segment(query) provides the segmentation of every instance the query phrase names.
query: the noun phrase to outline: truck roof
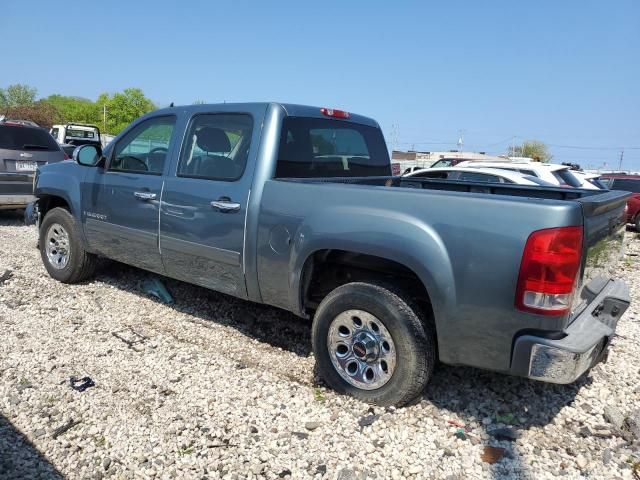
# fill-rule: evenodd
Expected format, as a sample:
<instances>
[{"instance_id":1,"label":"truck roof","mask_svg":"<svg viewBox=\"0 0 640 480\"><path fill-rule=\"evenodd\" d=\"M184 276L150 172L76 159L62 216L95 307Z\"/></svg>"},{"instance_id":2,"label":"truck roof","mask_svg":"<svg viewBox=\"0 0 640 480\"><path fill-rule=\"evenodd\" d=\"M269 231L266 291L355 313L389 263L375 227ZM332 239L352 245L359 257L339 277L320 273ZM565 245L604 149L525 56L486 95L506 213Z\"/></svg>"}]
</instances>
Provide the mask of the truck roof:
<instances>
[{"instance_id":1,"label":"truck roof","mask_svg":"<svg viewBox=\"0 0 640 480\"><path fill-rule=\"evenodd\" d=\"M212 109L221 108L224 110L236 110L240 111L248 109L265 108L269 105L275 105L279 106L286 112L287 116L295 116L325 118L331 118L321 113L321 108L335 108L330 106L326 107L320 107L285 103L275 102L244 102L242 103L227 103L186 105L169 107L152 112L152 114L166 114L179 109L189 113L204 112ZM340 120L353 122L379 128L379 124L372 118L356 114L349 112L349 118Z\"/></svg>"}]
</instances>

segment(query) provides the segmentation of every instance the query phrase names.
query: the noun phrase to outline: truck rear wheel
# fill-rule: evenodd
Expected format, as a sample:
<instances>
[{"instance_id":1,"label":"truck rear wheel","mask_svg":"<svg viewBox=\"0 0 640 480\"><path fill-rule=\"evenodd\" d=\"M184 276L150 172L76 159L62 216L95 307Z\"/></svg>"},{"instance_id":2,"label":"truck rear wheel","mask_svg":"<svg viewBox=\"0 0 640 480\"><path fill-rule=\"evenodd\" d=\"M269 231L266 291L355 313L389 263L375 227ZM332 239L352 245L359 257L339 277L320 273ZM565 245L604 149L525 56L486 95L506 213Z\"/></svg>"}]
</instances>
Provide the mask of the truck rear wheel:
<instances>
[{"instance_id":1,"label":"truck rear wheel","mask_svg":"<svg viewBox=\"0 0 640 480\"><path fill-rule=\"evenodd\" d=\"M419 310L406 294L389 287L374 284L357 282L341 286L332 291L321 303L314 318L312 330L312 341L318 372L328 385L340 393L348 394L363 401L384 406L406 404L421 393L429 380L435 363L435 339L431 327L418 317Z\"/></svg>"},{"instance_id":2,"label":"truck rear wheel","mask_svg":"<svg viewBox=\"0 0 640 480\"><path fill-rule=\"evenodd\" d=\"M42 260L47 271L51 277L64 283L77 283L83 281L92 276L95 270L97 259L95 255L85 251L78 233L75 220L68 210L58 207L50 210L45 216L40 227L39 236L39 247Z\"/></svg>"}]
</instances>

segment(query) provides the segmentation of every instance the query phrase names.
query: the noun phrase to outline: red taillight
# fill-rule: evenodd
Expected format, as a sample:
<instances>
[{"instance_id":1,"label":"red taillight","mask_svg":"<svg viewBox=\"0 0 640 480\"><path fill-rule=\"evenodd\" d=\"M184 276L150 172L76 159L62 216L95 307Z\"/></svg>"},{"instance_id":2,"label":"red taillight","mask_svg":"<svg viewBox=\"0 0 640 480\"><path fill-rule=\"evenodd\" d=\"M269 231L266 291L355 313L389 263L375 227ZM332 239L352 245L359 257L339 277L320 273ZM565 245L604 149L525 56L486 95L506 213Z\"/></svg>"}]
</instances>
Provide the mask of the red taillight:
<instances>
[{"instance_id":1,"label":"red taillight","mask_svg":"<svg viewBox=\"0 0 640 480\"><path fill-rule=\"evenodd\" d=\"M350 117L350 116L349 112L343 111L341 110L325 108L324 107L320 109L320 111L323 115L332 117L337 118L342 118L346 119Z\"/></svg>"},{"instance_id":2,"label":"red taillight","mask_svg":"<svg viewBox=\"0 0 640 480\"><path fill-rule=\"evenodd\" d=\"M570 310L577 278L580 267L582 251L582 227L572 226L540 230L533 232L527 240L521 263L516 294L516 307L521 310L544 315L561 315L566 313Z\"/></svg>"}]
</instances>

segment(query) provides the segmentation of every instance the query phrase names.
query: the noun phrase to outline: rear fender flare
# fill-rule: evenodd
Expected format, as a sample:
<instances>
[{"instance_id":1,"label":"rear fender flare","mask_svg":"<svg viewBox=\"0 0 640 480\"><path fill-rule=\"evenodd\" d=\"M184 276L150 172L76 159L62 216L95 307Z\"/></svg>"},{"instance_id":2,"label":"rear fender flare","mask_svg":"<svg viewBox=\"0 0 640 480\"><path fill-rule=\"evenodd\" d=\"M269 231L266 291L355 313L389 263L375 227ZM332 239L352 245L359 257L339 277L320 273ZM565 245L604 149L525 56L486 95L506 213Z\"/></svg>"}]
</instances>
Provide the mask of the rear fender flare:
<instances>
[{"instance_id":1,"label":"rear fender flare","mask_svg":"<svg viewBox=\"0 0 640 480\"><path fill-rule=\"evenodd\" d=\"M452 267L447 249L439 235L428 225L415 218L402 213L368 207L342 206L325 210L304 220L294 236L289 271L290 298L289 302L296 314L304 316L302 301L302 274L307 261L316 251L328 249L336 249L376 256L399 263L415 273L424 285L431 299L437 328L438 323L444 320L444 314L456 301L455 285Z\"/></svg>"}]
</instances>

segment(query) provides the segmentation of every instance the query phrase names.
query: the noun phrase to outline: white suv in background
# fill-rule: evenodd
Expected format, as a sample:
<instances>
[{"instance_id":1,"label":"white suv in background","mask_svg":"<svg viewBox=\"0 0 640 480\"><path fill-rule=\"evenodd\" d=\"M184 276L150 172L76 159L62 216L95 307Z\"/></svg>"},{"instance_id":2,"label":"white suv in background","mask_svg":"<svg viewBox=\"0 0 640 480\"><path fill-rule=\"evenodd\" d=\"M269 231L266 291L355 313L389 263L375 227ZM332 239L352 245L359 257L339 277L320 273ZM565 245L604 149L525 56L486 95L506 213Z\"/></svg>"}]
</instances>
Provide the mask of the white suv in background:
<instances>
[{"instance_id":1,"label":"white suv in background","mask_svg":"<svg viewBox=\"0 0 640 480\"><path fill-rule=\"evenodd\" d=\"M560 186L589 189L599 189L596 186L574 175L569 166L555 164L536 162L489 162L467 161L458 164L457 167L468 168L488 168L515 171L525 175L537 177L549 183Z\"/></svg>"}]
</instances>

